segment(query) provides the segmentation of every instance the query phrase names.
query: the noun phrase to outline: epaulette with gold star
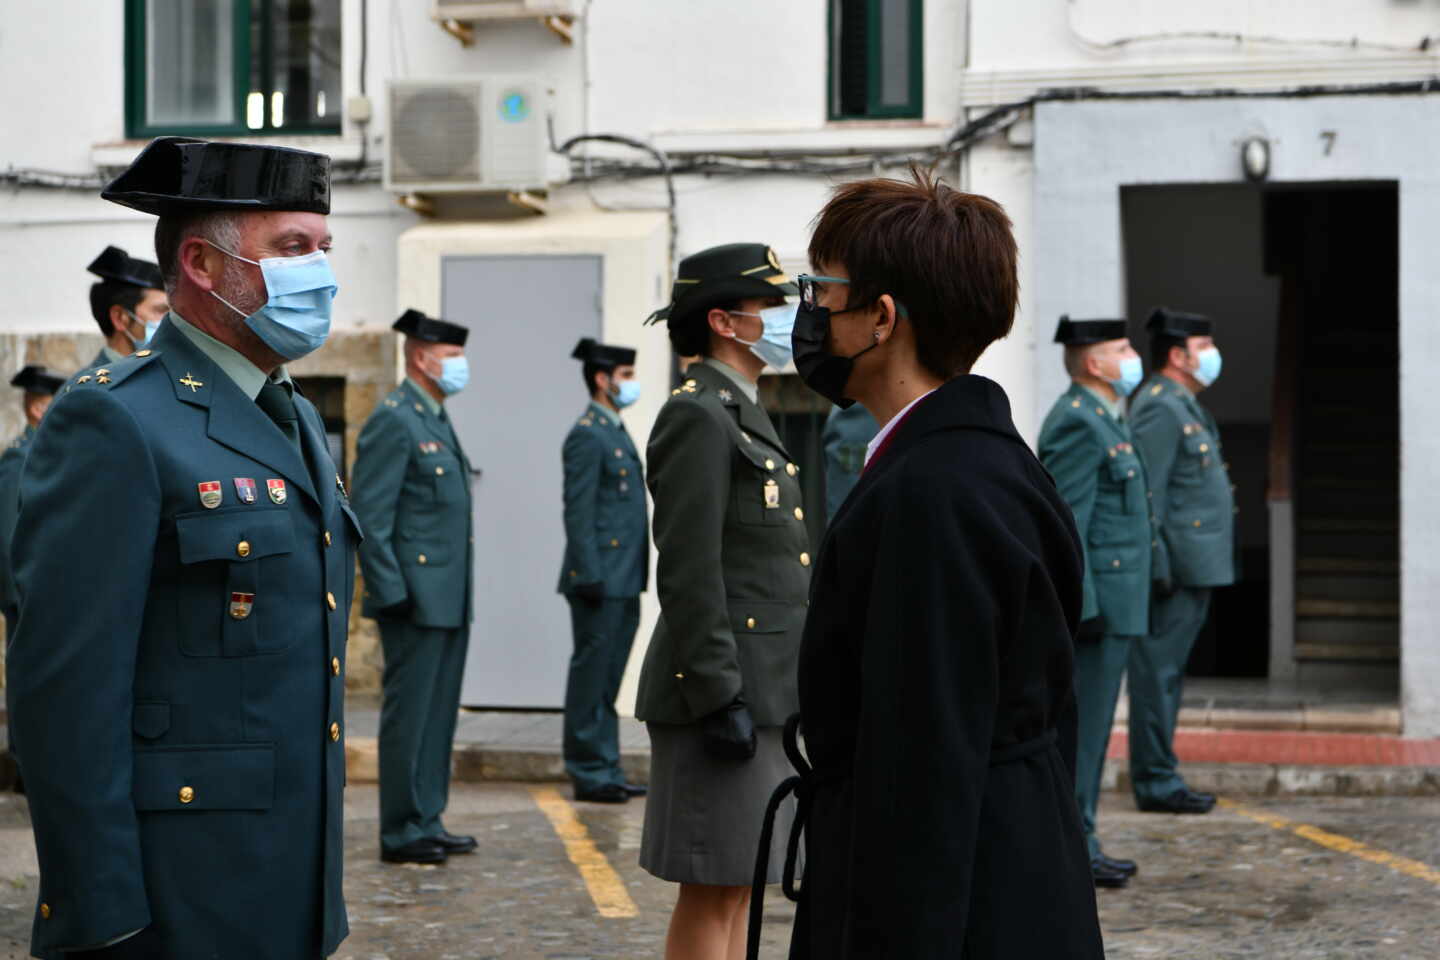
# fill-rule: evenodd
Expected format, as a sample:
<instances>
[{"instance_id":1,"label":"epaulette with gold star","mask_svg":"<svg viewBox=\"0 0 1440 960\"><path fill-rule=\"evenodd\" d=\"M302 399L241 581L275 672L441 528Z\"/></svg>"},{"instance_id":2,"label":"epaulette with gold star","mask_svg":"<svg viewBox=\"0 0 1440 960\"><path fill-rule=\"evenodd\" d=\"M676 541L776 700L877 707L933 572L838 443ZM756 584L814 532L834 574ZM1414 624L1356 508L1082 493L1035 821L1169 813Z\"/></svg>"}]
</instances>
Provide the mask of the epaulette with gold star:
<instances>
[{"instance_id":1,"label":"epaulette with gold star","mask_svg":"<svg viewBox=\"0 0 1440 960\"><path fill-rule=\"evenodd\" d=\"M144 349L111 364L99 366L83 372L74 378L63 388L63 392L68 392L76 386L110 387L117 385L160 355L154 350Z\"/></svg>"},{"instance_id":2,"label":"epaulette with gold star","mask_svg":"<svg viewBox=\"0 0 1440 960\"><path fill-rule=\"evenodd\" d=\"M704 392L705 386L694 379L686 379L682 385L672 390L671 397L676 397L688 395L697 395Z\"/></svg>"}]
</instances>

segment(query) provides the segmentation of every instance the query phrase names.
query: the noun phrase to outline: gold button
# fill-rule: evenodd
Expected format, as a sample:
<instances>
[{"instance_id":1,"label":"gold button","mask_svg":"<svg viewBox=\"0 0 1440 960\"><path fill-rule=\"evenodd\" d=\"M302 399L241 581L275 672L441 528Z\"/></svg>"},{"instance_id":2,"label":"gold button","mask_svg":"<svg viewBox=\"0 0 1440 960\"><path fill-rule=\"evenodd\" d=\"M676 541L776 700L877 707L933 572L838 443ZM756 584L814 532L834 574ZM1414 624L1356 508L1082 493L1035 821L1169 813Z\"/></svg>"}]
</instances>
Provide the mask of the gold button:
<instances>
[{"instance_id":1,"label":"gold button","mask_svg":"<svg viewBox=\"0 0 1440 960\"><path fill-rule=\"evenodd\" d=\"M1158 548L1158 540L1152 540L1152 548Z\"/></svg>"},{"instance_id":2,"label":"gold button","mask_svg":"<svg viewBox=\"0 0 1440 960\"><path fill-rule=\"evenodd\" d=\"M619 472L620 476L624 477L628 475L628 468L622 468Z\"/></svg>"},{"instance_id":3,"label":"gold button","mask_svg":"<svg viewBox=\"0 0 1440 960\"><path fill-rule=\"evenodd\" d=\"M40 913L43 919L48 919L51 915L51 907L46 903L40 903Z\"/></svg>"},{"instance_id":4,"label":"gold button","mask_svg":"<svg viewBox=\"0 0 1440 960\"><path fill-rule=\"evenodd\" d=\"M617 547L621 544L618 539L612 539L610 543L611 547Z\"/></svg>"},{"instance_id":5,"label":"gold button","mask_svg":"<svg viewBox=\"0 0 1440 960\"><path fill-rule=\"evenodd\" d=\"M1199 448L1200 452L1205 453L1209 452L1209 447L1207 443L1202 443Z\"/></svg>"},{"instance_id":6,"label":"gold button","mask_svg":"<svg viewBox=\"0 0 1440 960\"><path fill-rule=\"evenodd\" d=\"M684 673L676 673L674 678L683 680L685 677Z\"/></svg>"},{"instance_id":7,"label":"gold button","mask_svg":"<svg viewBox=\"0 0 1440 960\"><path fill-rule=\"evenodd\" d=\"M775 462L771 459L767 459L765 462L766 469L770 471L775 470L776 466Z\"/></svg>"},{"instance_id":8,"label":"gold button","mask_svg":"<svg viewBox=\"0 0 1440 960\"><path fill-rule=\"evenodd\" d=\"M427 556L423 553L418 555L417 562L421 565L425 565L428 563Z\"/></svg>"},{"instance_id":9,"label":"gold button","mask_svg":"<svg viewBox=\"0 0 1440 960\"><path fill-rule=\"evenodd\" d=\"M331 592L326 592L326 601L329 609L333 611L337 609L337 603L334 594Z\"/></svg>"},{"instance_id":10,"label":"gold button","mask_svg":"<svg viewBox=\"0 0 1440 960\"><path fill-rule=\"evenodd\" d=\"M794 514L797 520L803 521L804 517L804 510L800 507L795 507Z\"/></svg>"},{"instance_id":11,"label":"gold button","mask_svg":"<svg viewBox=\"0 0 1440 960\"><path fill-rule=\"evenodd\" d=\"M332 657L331 663L330 665L332 674L335 676L339 676L341 672L341 663L338 657Z\"/></svg>"},{"instance_id":12,"label":"gold button","mask_svg":"<svg viewBox=\"0 0 1440 960\"><path fill-rule=\"evenodd\" d=\"M798 469L796 465L792 463L787 463L786 467L786 471L789 476L793 477L797 475Z\"/></svg>"},{"instance_id":13,"label":"gold button","mask_svg":"<svg viewBox=\"0 0 1440 960\"><path fill-rule=\"evenodd\" d=\"M249 542L244 539L237 544L236 551L238 556L242 558L248 557L251 553L251 546Z\"/></svg>"},{"instance_id":14,"label":"gold button","mask_svg":"<svg viewBox=\"0 0 1440 960\"><path fill-rule=\"evenodd\" d=\"M148 349L147 349L136 352L135 356L143 358L151 355L152 351Z\"/></svg>"},{"instance_id":15,"label":"gold button","mask_svg":"<svg viewBox=\"0 0 1440 960\"><path fill-rule=\"evenodd\" d=\"M1121 565L1121 561L1117 559L1112 562L1112 567L1119 568Z\"/></svg>"},{"instance_id":16,"label":"gold button","mask_svg":"<svg viewBox=\"0 0 1440 960\"><path fill-rule=\"evenodd\" d=\"M329 728L329 736L332 741L338 741L340 737L340 725L336 722L332 722Z\"/></svg>"},{"instance_id":17,"label":"gold button","mask_svg":"<svg viewBox=\"0 0 1440 960\"><path fill-rule=\"evenodd\" d=\"M332 538L331 534L328 530L324 532L323 540L326 546L328 547L332 545Z\"/></svg>"},{"instance_id":18,"label":"gold button","mask_svg":"<svg viewBox=\"0 0 1440 960\"><path fill-rule=\"evenodd\" d=\"M179 801L183 804L188 804L194 801L195 796L195 792L193 788L187 785L179 789Z\"/></svg>"},{"instance_id":19,"label":"gold button","mask_svg":"<svg viewBox=\"0 0 1440 960\"><path fill-rule=\"evenodd\" d=\"M1108 452L1109 457L1114 458L1117 456L1117 452L1115 448L1111 448Z\"/></svg>"},{"instance_id":20,"label":"gold button","mask_svg":"<svg viewBox=\"0 0 1440 960\"><path fill-rule=\"evenodd\" d=\"M1199 528L1202 526L1202 522L1200 520L1196 520L1193 524L1194 528Z\"/></svg>"},{"instance_id":21,"label":"gold button","mask_svg":"<svg viewBox=\"0 0 1440 960\"><path fill-rule=\"evenodd\" d=\"M1127 476L1132 479L1135 475L1135 471L1132 469L1133 470L1129 470Z\"/></svg>"},{"instance_id":22,"label":"gold button","mask_svg":"<svg viewBox=\"0 0 1440 960\"><path fill-rule=\"evenodd\" d=\"M801 565L807 567L811 564L811 560L810 556L807 552L803 552L799 558Z\"/></svg>"},{"instance_id":23,"label":"gold button","mask_svg":"<svg viewBox=\"0 0 1440 960\"><path fill-rule=\"evenodd\" d=\"M578 576L578 575L577 571L573 570L569 572L569 577L574 578Z\"/></svg>"},{"instance_id":24,"label":"gold button","mask_svg":"<svg viewBox=\"0 0 1440 960\"><path fill-rule=\"evenodd\" d=\"M443 466L437 466L435 469L435 474L438 476L443 476L445 472Z\"/></svg>"},{"instance_id":25,"label":"gold button","mask_svg":"<svg viewBox=\"0 0 1440 960\"><path fill-rule=\"evenodd\" d=\"M755 618L751 617L746 620L746 625L748 629L755 629L757 622Z\"/></svg>"}]
</instances>

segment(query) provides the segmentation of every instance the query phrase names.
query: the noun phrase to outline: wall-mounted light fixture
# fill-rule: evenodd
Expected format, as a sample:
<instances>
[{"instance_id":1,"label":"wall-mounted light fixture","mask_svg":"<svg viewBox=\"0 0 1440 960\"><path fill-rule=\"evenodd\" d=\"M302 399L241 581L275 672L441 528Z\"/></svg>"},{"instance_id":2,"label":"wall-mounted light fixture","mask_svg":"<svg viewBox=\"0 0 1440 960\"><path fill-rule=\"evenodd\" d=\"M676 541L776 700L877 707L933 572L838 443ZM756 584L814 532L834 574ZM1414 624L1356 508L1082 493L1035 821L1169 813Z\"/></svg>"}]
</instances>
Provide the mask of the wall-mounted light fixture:
<instances>
[{"instance_id":1,"label":"wall-mounted light fixture","mask_svg":"<svg viewBox=\"0 0 1440 960\"><path fill-rule=\"evenodd\" d=\"M1259 182L1267 179L1270 169L1270 143L1262 137L1251 137L1242 142L1241 149L1241 158L1243 170L1247 179L1253 182Z\"/></svg>"}]
</instances>

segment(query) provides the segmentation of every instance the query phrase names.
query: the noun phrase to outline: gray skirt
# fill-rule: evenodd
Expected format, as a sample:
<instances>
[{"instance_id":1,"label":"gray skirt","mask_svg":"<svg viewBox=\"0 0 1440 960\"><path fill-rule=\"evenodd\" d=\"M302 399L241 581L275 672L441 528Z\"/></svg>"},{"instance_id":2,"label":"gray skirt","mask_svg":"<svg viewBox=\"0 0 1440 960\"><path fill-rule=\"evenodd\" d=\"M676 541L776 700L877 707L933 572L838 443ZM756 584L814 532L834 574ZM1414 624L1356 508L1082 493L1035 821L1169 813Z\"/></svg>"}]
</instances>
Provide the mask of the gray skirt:
<instances>
[{"instance_id":1,"label":"gray skirt","mask_svg":"<svg viewBox=\"0 0 1440 960\"><path fill-rule=\"evenodd\" d=\"M639 863L650 874L671 882L724 886L748 886L752 883L766 805L775 788L794 772L783 751L781 727L757 728L758 749L754 758L744 764L719 760L706 753L698 726L648 723L647 727L651 742L651 769ZM767 883L779 882L795 812L793 795L782 805L775 821Z\"/></svg>"}]
</instances>

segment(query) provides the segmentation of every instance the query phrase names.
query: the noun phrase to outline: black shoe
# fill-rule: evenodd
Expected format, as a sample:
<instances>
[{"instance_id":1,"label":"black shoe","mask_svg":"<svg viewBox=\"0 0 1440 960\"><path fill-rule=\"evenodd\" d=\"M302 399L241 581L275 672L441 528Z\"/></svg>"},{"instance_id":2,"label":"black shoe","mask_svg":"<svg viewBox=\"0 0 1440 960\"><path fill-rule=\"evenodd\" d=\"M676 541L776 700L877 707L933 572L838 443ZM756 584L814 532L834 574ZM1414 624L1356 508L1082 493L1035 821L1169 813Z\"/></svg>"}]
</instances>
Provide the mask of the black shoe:
<instances>
[{"instance_id":1,"label":"black shoe","mask_svg":"<svg viewBox=\"0 0 1440 960\"><path fill-rule=\"evenodd\" d=\"M420 839L396 848L388 849L382 846L380 856L381 862L392 863L437 864L445 863L447 854L445 848L433 839Z\"/></svg>"},{"instance_id":2,"label":"black shoe","mask_svg":"<svg viewBox=\"0 0 1440 960\"><path fill-rule=\"evenodd\" d=\"M620 785L630 797L641 797L648 795L648 786L625 782Z\"/></svg>"},{"instance_id":3,"label":"black shoe","mask_svg":"<svg viewBox=\"0 0 1440 960\"><path fill-rule=\"evenodd\" d=\"M1137 808L1143 812L1158 812L1178 814L1205 814L1210 812L1215 805L1216 799L1213 795L1194 792L1182 786L1162 799L1137 801Z\"/></svg>"},{"instance_id":4,"label":"black shoe","mask_svg":"<svg viewBox=\"0 0 1440 960\"><path fill-rule=\"evenodd\" d=\"M1092 859L1092 864L1098 864L1111 871L1122 874L1127 878L1135 876L1138 872L1138 866L1134 860L1111 858L1102 852Z\"/></svg>"},{"instance_id":5,"label":"black shoe","mask_svg":"<svg viewBox=\"0 0 1440 960\"><path fill-rule=\"evenodd\" d=\"M1127 887L1129 877L1120 871L1114 870L1105 865L1103 856L1091 860L1092 879L1096 887L1117 889Z\"/></svg>"},{"instance_id":6,"label":"black shoe","mask_svg":"<svg viewBox=\"0 0 1440 960\"><path fill-rule=\"evenodd\" d=\"M607 784L600 787L584 790L576 788L575 793L575 800L582 802L616 804L628 803L631 795L624 786L617 784Z\"/></svg>"},{"instance_id":7,"label":"black shoe","mask_svg":"<svg viewBox=\"0 0 1440 960\"><path fill-rule=\"evenodd\" d=\"M472 836L457 836L442 831L439 835L427 838L440 846L447 855L469 854L478 848L478 841Z\"/></svg>"}]
</instances>

